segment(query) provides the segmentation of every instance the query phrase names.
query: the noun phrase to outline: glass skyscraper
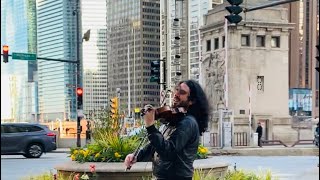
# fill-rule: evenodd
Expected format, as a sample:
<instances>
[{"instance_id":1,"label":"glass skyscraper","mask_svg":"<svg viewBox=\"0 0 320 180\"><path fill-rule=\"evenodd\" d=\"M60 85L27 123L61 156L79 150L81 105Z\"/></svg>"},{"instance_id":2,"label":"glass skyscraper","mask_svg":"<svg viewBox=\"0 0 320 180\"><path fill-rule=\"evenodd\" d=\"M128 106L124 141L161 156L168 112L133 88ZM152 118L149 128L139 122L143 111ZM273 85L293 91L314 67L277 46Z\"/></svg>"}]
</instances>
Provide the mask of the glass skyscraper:
<instances>
[{"instance_id":1,"label":"glass skyscraper","mask_svg":"<svg viewBox=\"0 0 320 180\"><path fill-rule=\"evenodd\" d=\"M77 36L76 30L77 26L76 19L76 0L37 0L37 27L38 57L41 57L77 61ZM38 60L38 77L39 81L38 88L39 102L40 120L43 122L59 119L76 119L76 97L75 93L76 83L76 65L71 63L57 62L52 61Z\"/></svg>"},{"instance_id":2,"label":"glass skyscraper","mask_svg":"<svg viewBox=\"0 0 320 180\"><path fill-rule=\"evenodd\" d=\"M1 79L2 93L1 91L2 99L1 104L7 107L1 113L1 119L4 120L19 122L24 121L30 122L31 121L37 121L38 108L37 97L37 81L36 77L37 65L36 61L15 60L9 59L9 63L4 64L1 60ZM1 45L5 44L9 46L9 55L13 52L26 53L36 53L37 48L36 39L36 0L1 0ZM6 117L2 116L6 113Z\"/></svg>"},{"instance_id":3,"label":"glass skyscraper","mask_svg":"<svg viewBox=\"0 0 320 180\"><path fill-rule=\"evenodd\" d=\"M82 29L84 33L90 30L90 37L89 41L82 41L83 51L83 80L84 98L83 102L84 108L84 114L90 115L94 112L99 111L107 107L108 102L107 89L107 57L106 28L107 30L106 19L107 13L106 0L81 0L82 14Z\"/></svg>"}]
</instances>

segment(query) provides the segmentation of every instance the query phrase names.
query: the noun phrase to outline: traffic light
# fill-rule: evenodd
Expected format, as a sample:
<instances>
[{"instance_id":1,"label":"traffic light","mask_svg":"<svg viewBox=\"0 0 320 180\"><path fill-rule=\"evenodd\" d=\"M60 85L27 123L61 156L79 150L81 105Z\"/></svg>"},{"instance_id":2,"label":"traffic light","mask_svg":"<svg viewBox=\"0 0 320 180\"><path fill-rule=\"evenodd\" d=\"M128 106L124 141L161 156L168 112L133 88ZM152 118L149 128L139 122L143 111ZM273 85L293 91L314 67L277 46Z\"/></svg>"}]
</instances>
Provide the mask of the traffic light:
<instances>
[{"instance_id":1,"label":"traffic light","mask_svg":"<svg viewBox=\"0 0 320 180\"><path fill-rule=\"evenodd\" d=\"M237 24L238 23L242 21L242 17L239 14L243 11L242 7L238 6L242 3L243 3L243 0L227 0L230 4L231 6L224 7L226 8L226 10L231 14L224 17L231 23Z\"/></svg>"},{"instance_id":2,"label":"traffic light","mask_svg":"<svg viewBox=\"0 0 320 180\"><path fill-rule=\"evenodd\" d=\"M318 67L314 68L319 72L319 45L316 45L316 46L318 53L316 57L317 61L316 66Z\"/></svg>"},{"instance_id":3,"label":"traffic light","mask_svg":"<svg viewBox=\"0 0 320 180\"><path fill-rule=\"evenodd\" d=\"M79 86L76 90L77 100L77 109L82 109L83 101L83 89L80 87Z\"/></svg>"},{"instance_id":4,"label":"traffic light","mask_svg":"<svg viewBox=\"0 0 320 180\"><path fill-rule=\"evenodd\" d=\"M9 55L8 52L9 54L9 46L7 45L3 45L3 50L2 48L3 52L3 61L4 63L8 63L8 59Z\"/></svg>"},{"instance_id":5,"label":"traffic light","mask_svg":"<svg viewBox=\"0 0 320 180\"><path fill-rule=\"evenodd\" d=\"M110 111L111 115L109 116L114 119L117 117L119 104L118 103L118 97L113 97L115 98L110 99L111 104L110 105L110 109L111 107Z\"/></svg>"},{"instance_id":6,"label":"traffic light","mask_svg":"<svg viewBox=\"0 0 320 180\"><path fill-rule=\"evenodd\" d=\"M160 60L153 60L155 61L151 61L151 73L150 82L155 82L160 83Z\"/></svg>"}]
</instances>

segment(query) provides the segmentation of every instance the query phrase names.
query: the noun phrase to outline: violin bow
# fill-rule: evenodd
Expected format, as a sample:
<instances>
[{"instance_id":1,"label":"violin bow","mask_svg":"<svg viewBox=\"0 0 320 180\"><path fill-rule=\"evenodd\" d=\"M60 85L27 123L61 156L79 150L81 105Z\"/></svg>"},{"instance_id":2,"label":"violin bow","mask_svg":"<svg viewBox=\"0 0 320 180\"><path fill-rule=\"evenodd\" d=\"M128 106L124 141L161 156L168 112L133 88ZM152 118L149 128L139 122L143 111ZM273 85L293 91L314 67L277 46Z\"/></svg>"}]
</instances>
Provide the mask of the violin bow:
<instances>
[{"instance_id":1,"label":"violin bow","mask_svg":"<svg viewBox=\"0 0 320 180\"><path fill-rule=\"evenodd\" d=\"M135 151L133 159L134 161L136 159L139 152L140 148L144 143L147 138L147 134L145 134L143 138ZM126 171L130 170L132 166L130 165L126 168L125 172Z\"/></svg>"}]
</instances>

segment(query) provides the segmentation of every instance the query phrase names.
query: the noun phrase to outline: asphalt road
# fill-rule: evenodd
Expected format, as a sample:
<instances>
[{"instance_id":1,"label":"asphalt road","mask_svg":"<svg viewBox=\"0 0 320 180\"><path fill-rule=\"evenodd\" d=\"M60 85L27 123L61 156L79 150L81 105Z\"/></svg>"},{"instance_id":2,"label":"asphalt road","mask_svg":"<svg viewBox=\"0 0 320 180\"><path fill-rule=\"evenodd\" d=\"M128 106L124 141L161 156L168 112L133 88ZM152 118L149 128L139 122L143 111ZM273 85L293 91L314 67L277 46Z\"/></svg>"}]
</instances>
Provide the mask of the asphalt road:
<instances>
[{"instance_id":1,"label":"asphalt road","mask_svg":"<svg viewBox=\"0 0 320 180\"><path fill-rule=\"evenodd\" d=\"M55 173L57 171L53 168L57 165L65 162L70 161L70 157L67 156L70 154L62 153L47 153L42 155L39 159L28 159L22 156L18 155L1 155L1 180L19 180L23 178L28 177L31 175L38 175L46 172L50 172L50 171Z\"/></svg>"},{"instance_id":2,"label":"asphalt road","mask_svg":"<svg viewBox=\"0 0 320 180\"><path fill-rule=\"evenodd\" d=\"M320 162L318 156L246 156L216 156L211 158L212 161L219 162L226 162L230 164L230 169L234 169L235 162L237 170L241 169L249 171L253 171L257 173L265 172L269 170L271 171L273 176L277 176L279 180L317 180L319 175L319 169L316 165ZM12 156L2 155L1 158L1 180L18 180L31 175L37 175L42 173L51 171L55 173L54 167L59 164L63 164L65 162L70 161L70 159L66 153L48 153L37 159L28 159L21 156L16 155Z\"/></svg>"}]
</instances>

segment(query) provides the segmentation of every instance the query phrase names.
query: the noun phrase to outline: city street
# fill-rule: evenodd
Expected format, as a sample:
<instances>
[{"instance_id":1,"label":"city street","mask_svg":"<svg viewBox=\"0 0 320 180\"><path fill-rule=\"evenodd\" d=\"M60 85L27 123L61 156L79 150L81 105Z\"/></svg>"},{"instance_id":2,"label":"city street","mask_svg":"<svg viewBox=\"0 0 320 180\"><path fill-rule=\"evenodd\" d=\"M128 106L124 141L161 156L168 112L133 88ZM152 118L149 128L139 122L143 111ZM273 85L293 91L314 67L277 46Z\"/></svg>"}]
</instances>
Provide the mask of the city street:
<instances>
[{"instance_id":1,"label":"city street","mask_svg":"<svg viewBox=\"0 0 320 180\"><path fill-rule=\"evenodd\" d=\"M259 173L260 172L265 172L269 170L271 171L273 175L279 177L279 180L293 180L298 179L313 180L317 180L319 175L319 169L317 166L319 160L317 156L265 156L261 157L255 156L216 156L211 158L212 161L221 162L221 161L226 162L230 164L230 169L233 169L236 162L237 170L242 169ZM63 163L70 160L67 153L48 153L43 155L40 159L27 159L22 156L1 156L1 180L17 180L30 175L40 174L44 172L55 172L54 167L59 164Z\"/></svg>"},{"instance_id":2,"label":"city street","mask_svg":"<svg viewBox=\"0 0 320 180\"><path fill-rule=\"evenodd\" d=\"M70 160L71 159L67 156L70 154L62 153L47 153L42 155L39 159L28 159L22 156L18 155L1 155L1 180L19 180L22 178L27 177L31 175L36 175L41 174L45 172L56 172L54 168L57 165L65 162Z\"/></svg>"}]
</instances>

